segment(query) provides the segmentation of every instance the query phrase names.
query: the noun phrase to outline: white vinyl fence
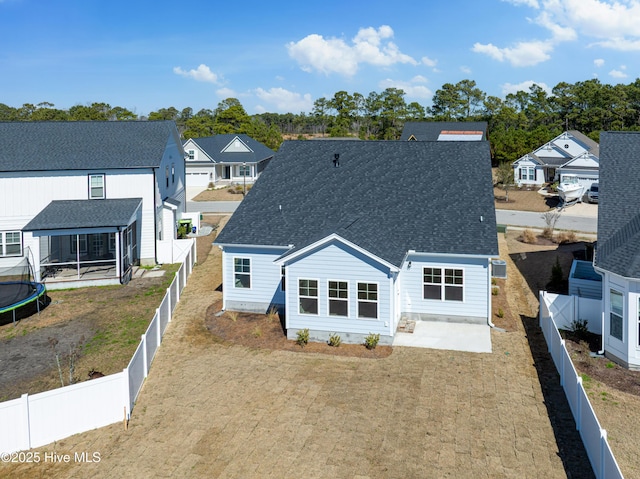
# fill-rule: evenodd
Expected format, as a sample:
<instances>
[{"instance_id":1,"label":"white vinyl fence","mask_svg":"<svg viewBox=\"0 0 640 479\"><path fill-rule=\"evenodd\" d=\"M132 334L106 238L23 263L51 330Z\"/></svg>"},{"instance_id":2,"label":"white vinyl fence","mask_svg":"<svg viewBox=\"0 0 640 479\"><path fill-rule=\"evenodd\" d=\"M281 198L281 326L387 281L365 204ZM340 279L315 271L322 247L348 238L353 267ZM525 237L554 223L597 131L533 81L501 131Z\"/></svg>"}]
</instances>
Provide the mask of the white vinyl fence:
<instances>
[{"instance_id":1,"label":"white vinyl fence","mask_svg":"<svg viewBox=\"0 0 640 479\"><path fill-rule=\"evenodd\" d=\"M579 432L594 472L597 479L622 479L623 476L608 443L606 431L601 428L582 384L582 378L578 375L565 346L565 342L560 335L554 316L554 311L564 311L568 303L562 295L551 295L541 290L540 295L540 304L539 321L552 358L560 377L560 382L566 396L576 424L576 428Z\"/></svg>"},{"instance_id":2,"label":"white vinyl fence","mask_svg":"<svg viewBox=\"0 0 640 479\"><path fill-rule=\"evenodd\" d=\"M164 297L128 366L121 372L92 380L32 395L24 394L20 398L0 403L0 453L9 453L42 446L69 436L118 422L128 420L144 381L179 298L192 271L196 258L196 241L191 239L192 244Z\"/></svg>"}]
</instances>

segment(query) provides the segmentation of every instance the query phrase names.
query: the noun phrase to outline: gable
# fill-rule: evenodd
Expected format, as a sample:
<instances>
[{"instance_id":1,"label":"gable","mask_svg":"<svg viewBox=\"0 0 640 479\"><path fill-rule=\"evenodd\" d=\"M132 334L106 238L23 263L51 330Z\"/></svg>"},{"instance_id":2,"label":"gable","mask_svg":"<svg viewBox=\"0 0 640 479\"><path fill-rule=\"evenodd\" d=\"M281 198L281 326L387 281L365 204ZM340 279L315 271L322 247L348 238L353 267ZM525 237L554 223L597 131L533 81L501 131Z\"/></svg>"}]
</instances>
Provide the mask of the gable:
<instances>
[{"instance_id":1,"label":"gable","mask_svg":"<svg viewBox=\"0 0 640 479\"><path fill-rule=\"evenodd\" d=\"M255 164L273 158L274 151L245 134L221 134L207 137L194 138L190 140L212 161L219 164L225 163L240 164L244 163Z\"/></svg>"},{"instance_id":2,"label":"gable","mask_svg":"<svg viewBox=\"0 0 640 479\"><path fill-rule=\"evenodd\" d=\"M221 151L221 153L251 153L252 151L241 139L236 136L233 140L226 145Z\"/></svg>"},{"instance_id":3,"label":"gable","mask_svg":"<svg viewBox=\"0 0 640 479\"><path fill-rule=\"evenodd\" d=\"M570 160L561 166L564 168L574 168L595 169L599 169L599 163L598 158L594 156L587 153L583 154Z\"/></svg>"}]
</instances>

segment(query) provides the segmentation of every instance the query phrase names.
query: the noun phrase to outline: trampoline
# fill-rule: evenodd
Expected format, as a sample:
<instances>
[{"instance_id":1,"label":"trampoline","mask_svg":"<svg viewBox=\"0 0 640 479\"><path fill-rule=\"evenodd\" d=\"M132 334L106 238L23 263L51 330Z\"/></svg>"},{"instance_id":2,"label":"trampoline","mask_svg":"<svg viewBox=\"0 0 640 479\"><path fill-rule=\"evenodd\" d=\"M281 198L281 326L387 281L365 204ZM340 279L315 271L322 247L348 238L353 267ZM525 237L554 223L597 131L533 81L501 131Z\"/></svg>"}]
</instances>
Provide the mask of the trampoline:
<instances>
[{"instance_id":1,"label":"trampoline","mask_svg":"<svg viewBox=\"0 0 640 479\"><path fill-rule=\"evenodd\" d=\"M15 265L0 270L0 323L7 322L2 320L5 316L5 313L10 313L14 324L17 316L22 317L27 312L28 306L35 302L38 314L40 310L42 298L46 296L46 289L45 284L32 281L31 276L31 269L28 261L25 257Z\"/></svg>"}]
</instances>

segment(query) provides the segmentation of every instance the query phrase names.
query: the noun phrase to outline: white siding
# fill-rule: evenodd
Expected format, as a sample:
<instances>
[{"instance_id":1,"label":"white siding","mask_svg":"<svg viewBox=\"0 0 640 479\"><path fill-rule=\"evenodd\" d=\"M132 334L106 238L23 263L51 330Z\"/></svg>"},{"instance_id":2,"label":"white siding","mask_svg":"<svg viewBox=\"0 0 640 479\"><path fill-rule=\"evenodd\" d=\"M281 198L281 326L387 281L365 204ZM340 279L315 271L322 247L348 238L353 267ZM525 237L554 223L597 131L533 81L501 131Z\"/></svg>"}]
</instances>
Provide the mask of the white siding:
<instances>
[{"instance_id":1,"label":"white siding","mask_svg":"<svg viewBox=\"0 0 640 479\"><path fill-rule=\"evenodd\" d=\"M259 312L266 313L271 305L284 305L284 295L280 289L281 267L273 262L288 248L278 249L263 248L253 247L228 246L223 249L222 259L223 263L223 292L224 308L229 310ZM251 279L250 288L235 288L234 273L234 258L249 258Z\"/></svg>"},{"instance_id":2,"label":"white siding","mask_svg":"<svg viewBox=\"0 0 640 479\"><path fill-rule=\"evenodd\" d=\"M442 317L444 319L450 318L462 321L472 321L487 320L489 308L489 278L488 269L489 259L477 258L470 258L466 259L462 257L451 258L434 256L414 255L409 255L400 274L401 290L401 302L402 314L418 316L422 315ZM463 270L463 301L427 300L423 299L423 271L424 267L437 268L454 268Z\"/></svg>"},{"instance_id":3,"label":"white siding","mask_svg":"<svg viewBox=\"0 0 640 479\"><path fill-rule=\"evenodd\" d=\"M382 336L390 337L394 322L392 307L393 282L388 269L364 255L338 242L335 241L287 265L287 328L298 329L307 328L312 331L321 331L329 333L347 333L357 335L367 335L371 333L378 333ZM374 283L378 285L378 319L366 319L358 318L357 310L358 306L357 291L358 283ZM348 281L348 317L328 316L328 282L330 281ZM299 314L298 283L299 279L313 279L318 281L318 315Z\"/></svg>"}]
</instances>

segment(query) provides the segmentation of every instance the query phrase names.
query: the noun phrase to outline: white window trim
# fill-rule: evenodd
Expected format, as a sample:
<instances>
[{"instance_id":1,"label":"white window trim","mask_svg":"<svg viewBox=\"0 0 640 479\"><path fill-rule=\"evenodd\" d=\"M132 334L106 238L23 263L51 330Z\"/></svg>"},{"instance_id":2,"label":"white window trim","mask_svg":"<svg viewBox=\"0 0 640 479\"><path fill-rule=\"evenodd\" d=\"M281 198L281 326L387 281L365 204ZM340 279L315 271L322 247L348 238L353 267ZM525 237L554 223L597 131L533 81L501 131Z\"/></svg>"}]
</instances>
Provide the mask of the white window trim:
<instances>
[{"instance_id":1,"label":"white window trim","mask_svg":"<svg viewBox=\"0 0 640 479\"><path fill-rule=\"evenodd\" d=\"M23 248L23 243L22 232L19 230L10 230L8 231L0 231L0 257L13 257L22 256ZM18 253L12 254L7 254L7 246L19 244L19 249ZM12 242L7 241L7 234L18 234L19 240L17 243L12 241Z\"/></svg>"},{"instance_id":2,"label":"white window trim","mask_svg":"<svg viewBox=\"0 0 640 479\"><path fill-rule=\"evenodd\" d=\"M422 266L422 301L432 301L452 303L466 303L466 270L464 267L454 266L445 266L438 265L434 266ZM424 298L424 285L435 285L438 283L425 283L424 278L424 270L428 268L431 269L439 269L441 278L440 289L440 299ZM445 271L448 269L462 271L462 285L448 284L446 282L446 276ZM462 290L462 300L450 300L446 299L446 286L461 288Z\"/></svg>"},{"instance_id":3,"label":"white window trim","mask_svg":"<svg viewBox=\"0 0 640 479\"><path fill-rule=\"evenodd\" d=\"M327 316L339 318L350 318L350 283L348 280L340 279L327 279L327 293L326 297L327 301ZM346 283L347 297L346 299L340 298L331 298L329 295L330 289L329 282ZM347 308L346 307L347 313L346 315L331 314L331 309L330 304L332 300L337 301L346 302Z\"/></svg>"},{"instance_id":4,"label":"white window trim","mask_svg":"<svg viewBox=\"0 0 640 479\"><path fill-rule=\"evenodd\" d=\"M106 183L104 174L88 174L89 190L89 199L106 199ZM92 184L92 178L101 178L102 195L98 196L93 194L94 187ZM101 187L95 187L96 189Z\"/></svg>"},{"instance_id":5,"label":"white window trim","mask_svg":"<svg viewBox=\"0 0 640 479\"><path fill-rule=\"evenodd\" d=\"M297 288L296 292L297 296L297 304L298 314L305 316L320 316L320 280L316 278L298 277L296 283ZM300 280L311 281L316 281L317 296L300 296ZM312 313L302 312L300 309L300 299L305 298L311 299L315 298L317 303L317 313Z\"/></svg>"},{"instance_id":6,"label":"white window trim","mask_svg":"<svg viewBox=\"0 0 640 479\"><path fill-rule=\"evenodd\" d=\"M614 339L618 341L624 342L625 332L624 320L625 308L625 301L626 297L625 293L616 289L610 287L609 290L609 336ZM619 338L613 335L611 329L611 316L614 315L619 316L621 320L621 328L622 338ZM611 299L612 293L619 294L622 298L622 310L621 314L615 313L613 311Z\"/></svg>"},{"instance_id":7,"label":"white window trim","mask_svg":"<svg viewBox=\"0 0 640 479\"><path fill-rule=\"evenodd\" d=\"M232 260L233 270L232 269L233 279L233 287L236 289L247 290L251 290L253 286L252 269L252 258L244 256L234 256ZM237 273L235 269L236 263L236 259L243 260L249 260L249 273L241 272ZM249 275L249 287L236 286L236 274Z\"/></svg>"},{"instance_id":8,"label":"white window trim","mask_svg":"<svg viewBox=\"0 0 640 479\"><path fill-rule=\"evenodd\" d=\"M356 305L356 316L358 320L371 321L378 321L380 317L380 299L381 291L379 282L362 280L358 280L356 283L356 299L355 297ZM376 284L376 290L377 298L375 301L369 300L361 300L358 296L358 284ZM364 317L359 315L359 305L360 301L370 303L376 303L376 317Z\"/></svg>"}]
</instances>

